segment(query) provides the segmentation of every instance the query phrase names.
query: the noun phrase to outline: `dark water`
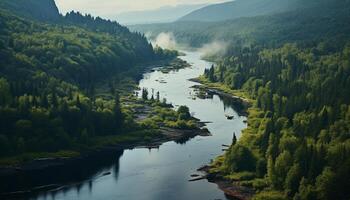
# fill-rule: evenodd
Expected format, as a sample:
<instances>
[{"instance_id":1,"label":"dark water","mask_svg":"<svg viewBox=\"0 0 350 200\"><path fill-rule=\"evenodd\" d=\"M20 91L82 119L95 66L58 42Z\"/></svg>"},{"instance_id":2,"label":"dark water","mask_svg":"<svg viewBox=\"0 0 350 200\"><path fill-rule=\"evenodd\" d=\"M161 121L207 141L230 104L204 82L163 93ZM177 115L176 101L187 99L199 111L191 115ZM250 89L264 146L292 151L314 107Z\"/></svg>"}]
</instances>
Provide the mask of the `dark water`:
<instances>
[{"instance_id":1,"label":"dark water","mask_svg":"<svg viewBox=\"0 0 350 200\"><path fill-rule=\"evenodd\" d=\"M215 184L209 183L205 180L194 182L188 182L191 174L197 173L196 169L207 163L218 155L222 154L222 144L230 144L232 137L232 133L235 132L239 135L242 129L247 126L243 123L245 117L239 116L230 105L229 101L225 101L214 94L213 99L201 99L193 97L194 91L190 87L196 84L187 80L196 77L202 74L205 68L208 68L211 64L200 59L200 54L196 52L186 52L188 55L181 57L193 65L193 67L164 74L158 71L145 74L143 79L140 83L140 88L147 88L151 91L160 92L162 98L165 97L170 102L176 105L187 105L190 109L194 116L204 121L208 121L213 122L206 126L214 136L204 137L198 136L182 144L171 142L165 143L158 149L140 149L126 150L110 157L110 161L105 163L89 163L96 167L95 172L91 173L81 183L69 185L61 190L43 193L30 199L54 199L59 200L63 199L72 200L78 199L83 200L105 200L109 199L128 200L179 200L188 200L198 199L203 200L226 199L222 191L219 190ZM227 120L225 114L235 115L234 120ZM106 172L111 174L103 176ZM82 166L82 171L86 167Z\"/></svg>"}]
</instances>

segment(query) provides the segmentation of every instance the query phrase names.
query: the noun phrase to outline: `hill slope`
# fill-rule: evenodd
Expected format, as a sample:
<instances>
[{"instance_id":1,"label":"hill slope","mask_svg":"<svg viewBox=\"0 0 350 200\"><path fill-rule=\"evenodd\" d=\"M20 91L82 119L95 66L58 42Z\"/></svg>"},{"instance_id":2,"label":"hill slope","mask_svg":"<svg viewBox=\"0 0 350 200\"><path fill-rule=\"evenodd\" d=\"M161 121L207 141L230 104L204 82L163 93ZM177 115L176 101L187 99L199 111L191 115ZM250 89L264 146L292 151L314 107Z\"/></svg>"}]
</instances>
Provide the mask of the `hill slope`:
<instances>
[{"instance_id":1,"label":"hill slope","mask_svg":"<svg viewBox=\"0 0 350 200\"><path fill-rule=\"evenodd\" d=\"M221 21L230 19L234 19L242 17L249 17L261 15L272 14L289 10L291 6L293 1L287 0L238 0L219 4L211 5L205 7L197 10L179 19L179 21Z\"/></svg>"},{"instance_id":2,"label":"hill slope","mask_svg":"<svg viewBox=\"0 0 350 200\"><path fill-rule=\"evenodd\" d=\"M23 10L12 10L17 6L21 7L22 0L3 1L0 5L0 166L6 157L19 156L25 154L31 158L39 152L57 152L63 150L81 151L97 144L95 138L107 135L115 135L132 131L139 130L139 125L135 124L131 116L122 111L118 93L126 90L142 75L145 65L139 64L170 56L175 54L157 54L143 35L131 32L126 28L114 22L72 12L65 17L59 16L59 22L52 21L55 17L47 17L45 13L56 14L56 7L51 0L27 1ZM38 6L38 2L46 2L42 6ZM32 10L36 10L36 13L28 12Z\"/></svg>"},{"instance_id":3,"label":"hill slope","mask_svg":"<svg viewBox=\"0 0 350 200\"><path fill-rule=\"evenodd\" d=\"M118 15L114 16L110 16L110 18L118 20L120 23L125 24L136 24L159 23L172 22L189 13L200 8L206 6L202 4L190 4L188 5L169 6L158 8L160 9L141 11L137 11L122 13Z\"/></svg>"},{"instance_id":4,"label":"hill slope","mask_svg":"<svg viewBox=\"0 0 350 200\"><path fill-rule=\"evenodd\" d=\"M236 0L219 4L211 5L205 7L192 12L185 16L179 19L178 21L196 21L213 22L236 19L244 17L251 17L267 15L271 15L275 14L280 13L313 7L323 4L327 6L331 6L338 3L343 1L341 0L335 0L331 1L327 0L310 0L306 1L298 0Z\"/></svg>"},{"instance_id":5,"label":"hill slope","mask_svg":"<svg viewBox=\"0 0 350 200\"><path fill-rule=\"evenodd\" d=\"M350 20L350 5L348 1L342 0L337 0L335 4L333 0L324 0L317 4L312 1L307 4L303 4L299 9L276 14L252 17L245 17L231 20L216 22L203 22L181 21L170 23L143 25L129 26L133 30L140 31L146 33L151 33L151 37L155 37L162 32L172 32L179 43L187 44L191 46L198 47L216 40L234 41L247 42L251 43L260 42L271 45L276 44L280 44L287 41L292 42L310 40L328 37L348 37L350 29L349 18Z\"/></svg>"},{"instance_id":6,"label":"hill slope","mask_svg":"<svg viewBox=\"0 0 350 200\"><path fill-rule=\"evenodd\" d=\"M0 7L12 12L13 13L19 16L26 18L45 21L58 21L61 17L59 13L58 9L54 1L55 0L1 0L0 3Z\"/></svg>"}]
</instances>

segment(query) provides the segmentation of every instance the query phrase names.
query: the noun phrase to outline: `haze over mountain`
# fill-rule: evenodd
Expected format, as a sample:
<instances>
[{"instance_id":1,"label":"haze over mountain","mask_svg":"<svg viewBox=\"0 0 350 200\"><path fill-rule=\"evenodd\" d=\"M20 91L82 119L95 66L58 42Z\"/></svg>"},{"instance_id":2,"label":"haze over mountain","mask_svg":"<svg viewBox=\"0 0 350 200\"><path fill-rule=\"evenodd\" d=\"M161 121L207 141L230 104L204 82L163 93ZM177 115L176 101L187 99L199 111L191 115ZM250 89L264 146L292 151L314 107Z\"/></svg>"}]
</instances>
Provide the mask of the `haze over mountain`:
<instances>
[{"instance_id":1,"label":"haze over mountain","mask_svg":"<svg viewBox=\"0 0 350 200\"><path fill-rule=\"evenodd\" d=\"M156 38L161 33L172 33L178 43L190 45L191 46L200 47L204 44L214 41L227 41L237 40L253 42L262 41L269 43L278 43L282 41L287 41L292 42L309 39L311 40L320 37L328 37L336 35L340 37L346 37L350 27L348 23L349 15L349 7L344 0L310 0L307 2L302 2L299 0L289 0L290 10L284 12L280 9L274 10L278 13L264 15L249 17L238 17L234 19L221 21L192 21L180 20L173 23L165 23L128 26L134 31L139 31L147 34L152 39ZM217 13L224 13L225 8L221 7ZM281 0L279 6L282 7L282 3L287 1ZM276 0L266 0L263 2L271 2ZM246 0L252 2L257 0ZM200 19L205 19L205 16Z\"/></svg>"},{"instance_id":2,"label":"haze over mountain","mask_svg":"<svg viewBox=\"0 0 350 200\"><path fill-rule=\"evenodd\" d=\"M55 5L55 0L0 0L0 199L53 199L71 197L78 200L94 200L114 196L132 199L142 196L142 200L213 199L291 200L350 200L350 40L350 0L240 0L201 8L175 22L134 25L131 30L115 21L103 19L107 15L115 16L122 12L188 4L185 0L58 0L64 8ZM172 20L181 14L165 7L162 14L157 10L125 16L125 20ZM209 183L195 181L204 178L192 172L204 163ZM198 4L219 2L219 0L192 0ZM213 190L213 182L218 184L223 192ZM135 171L143 173L130 177ZM125 188L135 188L132 193ZM197 138L201 134L210 136ZM162 146L163 142L173 141Z\"/></svg>"},{"instance_id":3,"label":"haze over mountain","mask_svg":"<svg viewBox=\"0 0 350 200\"><path fill-rule=\"evenodd\" d=\"M267 15L279 13L294 9L296 8L297 2L300 0L267 0L263 1L259 0L237 0L233 1L211 5L202 8L192 12L182 18L178 21L220 21L239 18L242 17L250 17L262 15Z\"/></svg>"},{"instance_id":4,"label":"haze over mountain","mask_svg":"<svg viewBox=\"0 0 350 200\"><path fill-rule=\"evenodd\" d=\"M167 22L171 22L176 20L183 16L188 14L193 11L201 8L207 5L208 4L183 4L185 5L171 6L164 6L157 9L141 11L136 11L126 12L119 14L115 16L109 16L108 18L117 20L118 21L123 24L143 24L152 23Z\"/></svg>"}]
</instances>

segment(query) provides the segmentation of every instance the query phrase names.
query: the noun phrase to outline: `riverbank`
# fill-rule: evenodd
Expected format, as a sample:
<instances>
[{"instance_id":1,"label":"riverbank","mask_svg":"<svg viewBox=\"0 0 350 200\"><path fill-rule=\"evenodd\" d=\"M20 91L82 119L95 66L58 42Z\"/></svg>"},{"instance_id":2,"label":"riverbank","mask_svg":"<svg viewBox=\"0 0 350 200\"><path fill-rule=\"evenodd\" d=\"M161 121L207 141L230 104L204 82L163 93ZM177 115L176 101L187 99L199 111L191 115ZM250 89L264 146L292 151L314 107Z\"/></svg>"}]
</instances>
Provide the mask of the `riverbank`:
<instances>
[{"instance_id":1,"label":"riverbank","mask_svg":"<svg viewBox=\"0 0 350 200\"><path fill-rule=\"evenodd\" d=\"M162 102L158 99L140 99L132 95L121 97L122 110L127 120L134 120L138 130L119 135L101 136L90 138L86 147L79 147L79 150L68 150L51 153L31 153L3 159L0 163L2 163L2 167L0 167L0 192L0 196L9 196L26 195L37 192L49 190L50 191L63 187L64 183L71 180L61 180L62 177L80 168L86 168L86 163L94 162L94 159L108 154L113 159L113 153L127 149L142 148L157 148L164 143L171 141L179 143L183 143L196 136L210 136L209 130L202 128L206 125L195 118L191 117L179 120L180 113L174 111L172 105ZM175 59L166 65L171 67L173 71L179 68L185 68L189 66L186 62ZM113 98L108 92L106 88L100 87L96 96L98 97ZM57 171L60 171L61 176L57 176ZM135 87L130 88L135 89Z\"/></svg>"},{"instance_id":2,"label":"riverbank","mask_svg":"<svg viewBox=\"0 0 350 200\"><path fill-rule=\"evenodd\" d=\"M192 87L201 91L205 91L208 95L213 95L215 94L224 97L226 97L232 100L231 103L235 104L236 111L240 114L246 116L248 115L248 108L250 108L254 102L254 100L250 99L247 94L246 94L242 91L237 90L233 90L226 86L218 83L214 83L210 82L203 77L201 75L200 77L189 79L189 80L193 82L199 83L202 85L196 85Z\"/></svg>"},{"instance_id":3,"label":"riverbank","mask_svg":"<svg viewBox=\"0 0 350 200\"><path fill-rule=\"evenodd\" d=\"M112 158L115 153L128 149L141 148L147 148L151 149L158 148L162 144L171 141L176 141L180 142L199 135L204 136L211 135L207 131L202 129L194 130L184 130L168 128L160 128L159 137L150 139L150 141L126 142L119 144L105 146L90 152L84 153L76 157L68 158L44 158L35 160L16 167L6 167L0 168L0 180L1 190L0 197L5 198L19 198L24 195L34 194L38 192L47 191L52 191L64 189L65 185L70 182L81 181L84 180L73 180L77 177L70 177L72 180L60 182L63 176L71 175L79 169L87 168L86 164L95 162L97 158L101 157L109 156ZM30 179L23 182L16 182L20 179ZM30 187L26 184L30 182Z\"/></svg>"},{"instance_id":4,"label":"riverbank","mask_svg":"<svg viewBox=\"0 0 350 200\"><path fill-rule=\"evenodd\" d=\"M119 137L110 137L109 141L110 144L91 151L82 153L78 156L71 157L41 158L17 166L1 167L0 170L0 185L1 190L0 197L9 198L18 198L24 195L26 196L44 191L53 191L63 189L67 183L79 181L81 177L74 177L75 172L85 168L90 164L95 162L102 157L108 157L113 158L116 153L127 149L142 148L147 148L152 149L157 148L164 143L171 141L182 143L196 136L209 136L210 134L206 129L200 128L204 125L199 122L196 129L180 129L165 127L161 127L152 135L148 134L146 137L142 134L133 133L126 134ZM111 144L115 141L123 141L116 144ZM73 177L63 178L68 176L73 174Z\"/></svg>"},{"instance_id":5,"label":"riverbank","mask_svg":"<svg viewBox=\"0 0 350 200\"><path fill-rule=\"evenodd\" d=\"M206 174L202 177L207 179L209 182L217 184L220 190L222 190L229 199L240 200L248 200L252 198L255 193L255 189L252 187L243 186L245 185L240 183L242 183L242 177L248 174L241 174L237 173L235 178L223 172L221 166L223 162L223 156L219 156L214 162L209 164L202 167L197 170ZM248 117L248 119L254 113L254 109L252 107L254 103L254 100L250 99L243 91L233 90L226 86L219 83L214 83L210 82L201 76L201 77L190 79L191 81L202 84L194 86L194 88L205 92L208 96L214 94L226 97L231 99L236 106L235 107L239 113ZM231 148L225 145L224 147Z\"/></svg>"},{"instance_id":6,"label":"riverbank","mask_svg":"<svg viewBox=\"0 0 350 200\"><path fill-rule=\"evenodd\" d=\"M241 186L238 181L233 181L228 179L222 174L214 169L213 166L207 165L206 165L202 167L197 170L205 173L205 177L209 182L217 184L220 190L222 190L229 199L238 200L246 200L251 199L254 194L254 190L252 188Z\"/></svg>"}]
</instances>

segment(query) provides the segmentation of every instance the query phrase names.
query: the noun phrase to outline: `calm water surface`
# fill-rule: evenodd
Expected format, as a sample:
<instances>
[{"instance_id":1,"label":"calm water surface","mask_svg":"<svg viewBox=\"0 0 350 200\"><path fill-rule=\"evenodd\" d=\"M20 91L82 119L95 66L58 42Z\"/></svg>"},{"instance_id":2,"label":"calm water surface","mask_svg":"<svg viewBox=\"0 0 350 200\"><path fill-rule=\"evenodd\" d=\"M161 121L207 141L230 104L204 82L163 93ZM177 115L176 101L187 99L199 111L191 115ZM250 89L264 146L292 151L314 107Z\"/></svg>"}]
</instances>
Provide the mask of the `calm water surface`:
<instances>
[{"instance_id":1,"label":"calm water surface","mask_svg":"<svg viewBox=\"0 0 350 200\"><path fill-rule=\"evenodd\" d=\"M126 150L117 155L108 162L99 168L95 174L79 184L73 184L62 190L43 194L31 199L80 200L108 200L112 199L125 200L203 200L226 199L222 191L219 190L215 184L209 183L205 180L194 182L188 182L191 174L197 173L196 169L203 165L208 163L218 155L222 154L222 144L229 144L232 139L232 133L235 132L239 135L242 129L246 127L244 123L245 117L239 116L231 106L225 101L216 96L211 99L206 99L192 98L194 91L190 87L197 84L187 80L191 78L197 77L203 73L205 68L210 67L211 63L201 60L199 52L186 52L186 56L180 57L193 65L192 67L172 72L165 74L159 71L145 74L144 79L140 81L140 87L160 92L161 98L165 97L167 100L175 105L187 105L194 116L204 121L208 121L213 122L206 126L214 136L204 137L199 136L192 139L184 144L178 144L174 142L169 142L164 144L158 149L140 149ZM235 116L235 120L227 120L224 114L230 114ZM105 176L101 175L109 171L112 174Z\"/></svg>"}]
</instances>

